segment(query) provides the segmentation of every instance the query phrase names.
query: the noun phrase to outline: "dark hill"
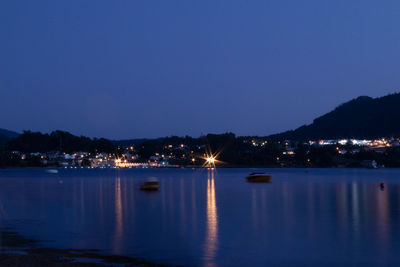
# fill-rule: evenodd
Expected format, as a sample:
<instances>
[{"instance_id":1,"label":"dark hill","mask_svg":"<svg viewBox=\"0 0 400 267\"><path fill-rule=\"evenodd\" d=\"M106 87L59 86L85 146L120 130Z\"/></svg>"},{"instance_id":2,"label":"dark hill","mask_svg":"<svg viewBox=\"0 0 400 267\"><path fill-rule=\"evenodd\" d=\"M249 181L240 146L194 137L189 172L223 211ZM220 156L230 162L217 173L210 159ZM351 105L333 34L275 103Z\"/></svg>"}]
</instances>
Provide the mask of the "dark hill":
<instances>
[{"instance_id":1,"label":"dark hill","mask_svg":"<svg viewBox=\"0 0 400 267\"><path fill-rule=\"evenodd\" d=\"M17 137L19 134L19 133L4 129L1 129L0 127L0 136L10 139Z\"/></svg>"},{"instance_id":2,"label":"dark hill","mask_svg":"<svg viewBox=\"0 0 400 267\"><path fill-rule=\"evenodd\" d=\"M118 140L114 140L112 141L114 145L124 147L134 146L139 145L144 142L153 140L155 139L138 138L140 139L134 139ZM165 138L157 138L156 140L162 141Z\"/></svg>"},{"instance_id":3,"label":"dark hill","mask_svg":"<svg viewBox=\"0 0 400 267\"><path fill-rule=\"evenodd\" d=\"M378 98L373 98L366 96L361 96L339 106L332 111L322 116L315 119L312 124L302 126L294 130L281 133L269 136L270 139L308 140L325 139L352 138L361 138L396 137L400 137L400 93L397 93Z\"/></svg>"},{"instance_id":4,"label":"dark hill","mask_svg":"<svg viewBox=\"0 0 400 267\"><path fill-rule=\"evenodd\" d=\"M106 152L108 153L115 152L115 147L112 142L106 139L102 138L99 139L95 138L92 139L84 136L76 136L64 131L52 131L50 134L43 134L39 132L24 131L22 134L10 140L6 144L6 149L9 151L18 151L26 153L31 152L41 152L58 151L70 153L81 151L88 152Z\"/></svg>"},{"instance_id":5,"label":"dark hill","mask_svg":"<svg viewBox=\"0 0 400 267\"><path fill-rule=\"evenodd\" d=\"M4 147L5 143L11 139L16 137L20 134L18 133L4 129L1 129L0 127L0 150Z\"/></svg>"}]
</instances>

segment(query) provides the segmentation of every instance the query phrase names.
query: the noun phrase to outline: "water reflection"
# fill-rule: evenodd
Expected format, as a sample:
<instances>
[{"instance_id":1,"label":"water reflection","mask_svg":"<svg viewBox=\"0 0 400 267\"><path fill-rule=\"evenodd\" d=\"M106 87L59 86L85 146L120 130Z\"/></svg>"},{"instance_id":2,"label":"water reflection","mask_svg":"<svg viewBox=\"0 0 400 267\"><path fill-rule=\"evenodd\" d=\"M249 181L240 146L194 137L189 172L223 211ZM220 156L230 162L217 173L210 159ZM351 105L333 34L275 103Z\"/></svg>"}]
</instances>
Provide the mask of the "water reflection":
<instances>
[{"instance_id":1,"label":"water reflection","mask_svg":"<svg viewBox=\"0 0 400 267\"><path fill-rule=\"evenodd\" d=\"M312 170L315 175L306 175L296 170L278 170L286 175L278 174L272 184L245 184L243 177L249 170L207 170L201 173L183 169L163 170L136 170L112 171L94 170L65 172L62 185L53 177L43 178L38 174L36 179L31 177L37 170L21 170L21 177L4 178L0 176L0 224L10 225L27 237L44 241L46 246L65 248L78 248L99 249L108 253L147 258L156 262L194 266L260 266L281 263L288 265L306 265L310 263L325 263L329 265L344 261L351 265L361 265L366 262L376 265L397 265L400 261L400 206L399 181L400 171L389 173L381 171L374 172L354 171L356 177L339 175L342 170ZM139 191L139 185L145 176L159 176L161 185L160 192L149 194ZM379 184L383 179L386 185L384 191L380 190ZM218 189L218 203L216 198Z\"/></svg>"},{"instance_id":2,"label":"water reflection","mask_svg":"<svg viewBox=\"0 0 400 267\"><path fill-rule=\"evenodd\" d=\"M252 218L251 216L252 225L254 232L258 232L262 227L266 227L268 224L268 217L267 200L266 189L263 185L258 188L252 188L251 193L251 210Z\"/></svg>"},{"instance_id":3,"label":"water reflection","mask_svg":"<svg viewBox=\"0 0 400 267\"><path fill-rule=\"evenodd\" d=\"M336 195L335 193L336 201L336 205L337 217L338 223L341 229L340 228L342 234L344 232L343 231L347 230L348 214L348 205L347 188L347 184L343 182L336 184Z\"/></svg>"},{"instance_id":4,"label":"water reflection","mask_svg":"<svg viewBox=\"0 0 400 267\"><path fill-rule=\"evenodd\" d=\"M207 213L206 226L206 235L205 250L205 254L206 266L215 266L215 260L216 254L218 247L218 220L216 200L215 192L214 169L208 169L207 176L207 205L206 209Z\"/></svg>"},{"instance_id":5,"label":"water reflection","mask_svg":"<svg viewBox=\"0 0 400 267\"><path fill-rule=\"evenodd\" d=\"M192 229L194 235L196 232L197 226L196 221L197 223L197 213L196 196L195 183L195 179L192 179L191 186L191 204L192 218L192 222L193 226Z\"/></svg>"},{"instance_id":6,"label":"water reflection","mask_svg":"<svg viewBox=\"0 0 400 267\"><path fill-rule=\"evenodd\" d=\"M293 191L293 187L290 183L286 182L283 182L282 185L282 196L281 194L282 199L282 203L284 224L287 229L287 231L291 231L293 226L294 221L293 218L294 213L293 204L293 194L292 189Z\"/></svg>"},{"instance_id":7,"label":"water reflection","mask_svg":"<svg viewBox=\"0 0 400 267\"><path fill-rule=\"evenodd\" d=\"M180 219L182 222L186 221L186 215L185 198L185 194L184 181L182 177L180 180L180 188L179 186L180 192ZM181 229L183 235L186 231L186 225L184 222Z\"/></svg>"},{"instance_id":8,"label":"water reflection","mask_svg":"<svg viewBox=\"0 0 400 267\"><path fill-rule=\"evenodd\" d=\"M377 214L377 230L378 238L377 238L380 242L381 252L383 255L387 255L387 249L389 245L390 241L390 236L391 232L390 225L390 209L389 190L385 190L383 191L376 189L377 193L376 194L376 208L377 210L375 214Z\"/></svg>"},{"instance_id":9,"label":"water reflection","mask_svg":"<svg viewBox=\"0 0 400 267\"><path fill-rule=\"evenodd\" d=\"M103 179L101 178L99 178L99 191L98 195L99 203L99 218L100 224L103 228L104 224L104 211L103 198L104 200L103 191Z\"/></svg>"},{"instance_id":10,"label":"water reflection","mask_svg":"<svg viewBox=\"0 0 400 267\"><path fill-rule=\"evenodd\" d=\"M360 204L359 187L357 183L355 182L354 181L351 185L351 194L352 202L351 200L352 206L351 205L352 213L352 227L355 238L357 238L359 233L360 223Z\"/></svg>"},{"instance_id":11,"label":"water reflection","mask_svg":"<svg viewBox=\"0 0 400 267\"><path fill-rule=\"evenodd\" d=\"M121 180L118 176L118 178L116 178L115 187L115 230L113 244L113 249L114 253L119 253L121 248L122 239L123 231L123 222L122 218L123 214L122 207L121 184Z\"/></svg>"}]
</instances>

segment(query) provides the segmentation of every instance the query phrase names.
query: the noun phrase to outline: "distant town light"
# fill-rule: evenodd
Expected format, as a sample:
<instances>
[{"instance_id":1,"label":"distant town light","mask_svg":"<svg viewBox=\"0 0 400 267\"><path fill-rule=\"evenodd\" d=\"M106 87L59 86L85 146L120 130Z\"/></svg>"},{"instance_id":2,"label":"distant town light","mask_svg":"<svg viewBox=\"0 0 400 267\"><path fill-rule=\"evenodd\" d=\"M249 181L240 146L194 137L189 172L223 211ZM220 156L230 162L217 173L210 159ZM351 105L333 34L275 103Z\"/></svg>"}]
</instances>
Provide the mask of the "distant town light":
<instances>
[{"instance_id":1,"label":"distant town light","mask_svg":"<svg viewBox=\"0 0 400 267\"><path fill-rule=\"evenodd\" d=\"M348 141L345 139L341 139L343 140L339 140L338 143L341 145L346 145Z\"/></svg>"},{"instance_id":2,"label":"distant town light","mask_svg":"<svg viewBox=\"0 0 400 267\"><path fill-rule=\"evenodd\" d=\"M212 156L207 158L207 162L210 164L214 164L215 162L215 158Z\"/></svg>"}]
</instances>

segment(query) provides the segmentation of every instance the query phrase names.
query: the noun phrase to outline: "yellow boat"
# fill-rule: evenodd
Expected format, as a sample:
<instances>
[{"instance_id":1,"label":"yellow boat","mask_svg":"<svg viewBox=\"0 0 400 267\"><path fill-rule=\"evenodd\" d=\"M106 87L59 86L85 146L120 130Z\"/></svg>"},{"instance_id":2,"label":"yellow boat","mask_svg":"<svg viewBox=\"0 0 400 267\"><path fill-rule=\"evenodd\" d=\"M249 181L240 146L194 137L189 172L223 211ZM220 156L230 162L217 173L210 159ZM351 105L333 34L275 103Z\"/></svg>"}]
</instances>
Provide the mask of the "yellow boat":
<instances>
[{"instance_id":1,"label":"yellow boat","mask_svg":"<svg viewBox=\"0 0 400 267\"><path fill-rule=\"evenodd\" d=\"M272 176L270 175L264 174L266 173L260 173L254 172L250 174L246 177L247 182L260 183L269 183L271 179Z\"/></svg>"},{"instance_id":2,"label":"yellow boat","mask_svg":"<svg viewBox=\"0 0 400 267\"><path fill-rule=\"evenodd\" d=\"M151 177L145 179L147 180L140 186L140 190L147 191L157 191L159 189L160 185L157 178Z\"/></svg>"}]
</instances>

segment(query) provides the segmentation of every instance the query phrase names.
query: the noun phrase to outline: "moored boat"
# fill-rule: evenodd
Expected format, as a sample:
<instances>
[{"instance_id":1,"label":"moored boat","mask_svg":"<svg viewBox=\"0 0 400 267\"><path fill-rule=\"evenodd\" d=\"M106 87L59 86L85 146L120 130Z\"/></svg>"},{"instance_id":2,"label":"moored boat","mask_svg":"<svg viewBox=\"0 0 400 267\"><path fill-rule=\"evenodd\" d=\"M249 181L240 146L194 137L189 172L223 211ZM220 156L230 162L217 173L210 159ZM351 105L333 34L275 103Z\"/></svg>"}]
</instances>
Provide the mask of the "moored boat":
<instances>
[{"instance_id":1,"label":"moored boat","mask_svg":"<svg viewBox=\"0 0 400 267\"><path fill-rule=\"evenodd\" d=\"M248 182L263 183L269 183L271 179L272 176L265 173L259 172L252 172L254 173L250 173L246 178L246 179Z\"/></svg>"},{"instance_id":2,"label":"moored boat","mask_svg":"<svg viewBox=\"0 0 400 267\"><path fill-rule=\"evenodd\" d=\"M140 186L140 190L147 191L157 191L159 189L160 185L157 178L153 177L149 177L147 178L146 178L145 182Z\"/></svg>"}]
</instances>

